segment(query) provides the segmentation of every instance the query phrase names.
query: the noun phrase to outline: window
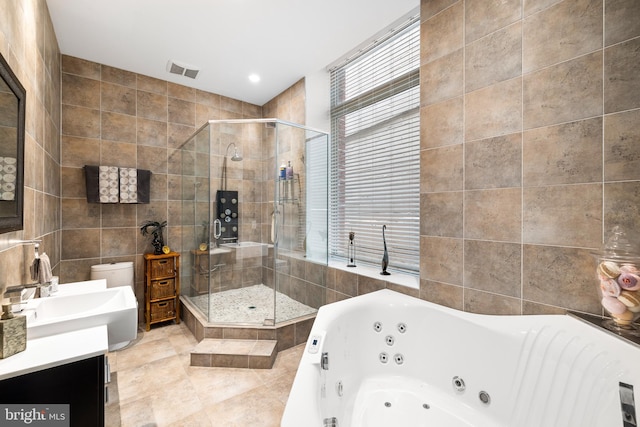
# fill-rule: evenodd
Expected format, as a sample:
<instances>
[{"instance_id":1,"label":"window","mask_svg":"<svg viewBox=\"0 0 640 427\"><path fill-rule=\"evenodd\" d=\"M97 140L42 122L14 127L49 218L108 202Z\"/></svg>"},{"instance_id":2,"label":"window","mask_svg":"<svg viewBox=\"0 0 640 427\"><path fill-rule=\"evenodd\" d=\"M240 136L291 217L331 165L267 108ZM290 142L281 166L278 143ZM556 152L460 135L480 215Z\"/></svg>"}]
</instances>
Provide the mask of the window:
<instances>
[{"instance_id":1,"label":"window","mask_svg":"<svg viewBox=\"0 0 640 427\"><path fill-rule=\"evenodd\" d=\"M415 273L419 271L420 139L419 106L420 98L419 78L420 48L419 18L415 18L403 28L346 63L331 70L331 163L330 231L329 246L331 258L346 259L350 232L355 232L356 264L380 265L383 254L382 226L386 225L386 242L390 260L389 269Z\"/></svg>"}]
</instances>

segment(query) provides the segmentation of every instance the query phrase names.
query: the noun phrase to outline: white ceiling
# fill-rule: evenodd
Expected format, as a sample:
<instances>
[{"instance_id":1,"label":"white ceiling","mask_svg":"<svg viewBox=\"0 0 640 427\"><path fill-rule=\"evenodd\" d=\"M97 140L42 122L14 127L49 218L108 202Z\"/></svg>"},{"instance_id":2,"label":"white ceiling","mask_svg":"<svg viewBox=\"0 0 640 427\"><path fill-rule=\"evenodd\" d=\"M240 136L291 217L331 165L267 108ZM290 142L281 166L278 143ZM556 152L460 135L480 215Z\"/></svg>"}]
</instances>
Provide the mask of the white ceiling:
<instances>
[{"instance_id":1,"label":"white ceiling","mask_svg":"<svg viewBox=\"0 0 640 427\"><path fill-rule=\"evenodd\" d=\"M47 0L61 52L65 54L211 92L259 105L263 105L304 76L318 72L383 31L410 13L417 13L420 0ZM169 59L201 70L196 80L168 73L166 69ZM251 83L247 77L253 73L259 74L262 80L257 84Z\"/></svg>"}]
</instances>

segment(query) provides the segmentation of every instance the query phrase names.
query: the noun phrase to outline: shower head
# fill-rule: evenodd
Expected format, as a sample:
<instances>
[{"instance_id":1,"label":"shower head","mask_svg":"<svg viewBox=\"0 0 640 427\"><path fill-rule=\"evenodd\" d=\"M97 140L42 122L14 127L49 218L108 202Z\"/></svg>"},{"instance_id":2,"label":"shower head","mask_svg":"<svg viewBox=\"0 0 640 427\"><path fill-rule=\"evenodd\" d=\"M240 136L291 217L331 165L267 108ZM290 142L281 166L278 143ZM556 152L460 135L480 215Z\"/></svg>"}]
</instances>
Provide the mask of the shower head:
<instances>
[{"instance_id":1,"label":"shower head","mask_svg":"<svg viewBox=\"0 0 640 427\"><path fill-rule=\"evenodd\" d=\"M234 148L234 152L231 158L232 161L241 161L244 159L243 158L238 152L237 146L233 142L228 145L225 154L225 158L228 154L229 149L232 145Z\"/></svg>"},{"instance_id":2,"label":"shower head","mask_svg":"<svg viewBox=\"0 0 640 427\"><path fill-rule=\"evenodd\" d=\"M242 161L243 159L241 155L237 152L237 148L234 152L233 156L231 158L232 161Z\"/></svg>"}]
</instances>

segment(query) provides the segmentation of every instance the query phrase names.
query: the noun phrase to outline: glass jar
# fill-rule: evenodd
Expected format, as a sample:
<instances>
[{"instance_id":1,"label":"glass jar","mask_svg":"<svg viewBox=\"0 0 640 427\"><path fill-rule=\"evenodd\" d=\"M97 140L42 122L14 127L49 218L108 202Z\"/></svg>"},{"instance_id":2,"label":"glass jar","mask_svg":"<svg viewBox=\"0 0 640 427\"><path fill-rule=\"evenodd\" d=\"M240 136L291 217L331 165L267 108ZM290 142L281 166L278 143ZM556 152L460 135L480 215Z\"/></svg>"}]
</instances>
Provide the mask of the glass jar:
<instances>
[{"instance_id":1,"label":"glass jar","mask_svg":"<svg viewBox=\"0 0 640 427\"><path fill-rule=\"evenodd\" d=\"M601 304L607 314L611 316L611 320L606 320L602 325L615 332L640 336L640 328L635 322L640 316L640 252L636 242L631 242L621 227L617 226L612 229L611 235L599 253L595 253L597 260L596 274Z\"/></svg>"}]
</instances>

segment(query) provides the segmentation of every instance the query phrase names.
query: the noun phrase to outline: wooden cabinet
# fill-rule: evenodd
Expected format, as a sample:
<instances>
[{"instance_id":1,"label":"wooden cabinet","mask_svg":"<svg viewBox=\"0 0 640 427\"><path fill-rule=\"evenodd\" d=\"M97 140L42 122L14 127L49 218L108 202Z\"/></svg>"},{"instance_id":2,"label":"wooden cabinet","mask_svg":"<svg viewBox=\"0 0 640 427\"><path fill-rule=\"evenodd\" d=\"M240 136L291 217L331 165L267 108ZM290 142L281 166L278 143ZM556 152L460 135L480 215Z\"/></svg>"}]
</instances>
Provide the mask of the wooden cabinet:
<instances>
[{"instance_id":1,"label":"wooden cabinet","mask_svg":"<svg viewBox=\"0 0 640 427\"><path fill-rule=\"evenodd\" d=\"M25 374L0 381L0 401L4 407L14 406L16 410L43 411L50 412L47 419L41 424L35 417L32 425L66 425L72 427L83 427L90 426L101 427L105 425L104 415L105 411L105 367L106 361L104 355L93 357ZM31 424L25 421L10 421L5 424L0 421L0 425L26 425ZM70 405L61 413L54 409L54 405ZM4 408L0 419L6 420Z\"/></svg>"},{"instance_id":2,"label":"wooden cabinet","mask_svg":"<svg viewBox=\"0 0 640 427\"><path fill-rule=\"evenodd\" d=\"M180 323L179 312L180 278L179 273L179 254L175 252L160 255L150 254L144 254L145 264L145 281L144 285L145 303L145 314L146 330L149 331L151 324L173 320Z\"/></svg>"}]
</instances>

